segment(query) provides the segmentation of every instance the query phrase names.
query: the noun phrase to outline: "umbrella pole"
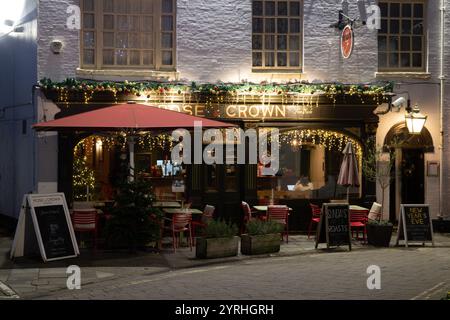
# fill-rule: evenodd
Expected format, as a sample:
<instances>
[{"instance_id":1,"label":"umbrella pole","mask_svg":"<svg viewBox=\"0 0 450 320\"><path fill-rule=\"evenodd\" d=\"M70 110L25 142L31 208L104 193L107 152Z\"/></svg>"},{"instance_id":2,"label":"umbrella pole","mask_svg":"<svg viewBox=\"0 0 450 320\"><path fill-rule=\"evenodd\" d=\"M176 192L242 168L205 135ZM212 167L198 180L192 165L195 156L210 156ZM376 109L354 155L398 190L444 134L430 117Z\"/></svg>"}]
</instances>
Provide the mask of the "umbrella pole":
<instances>
[{"instance_id":1,"label":"umbrella pole","mask_svg":"<svg viewBox=\"0 0 450 320\"><path fill-rule=\"evenodd\" d=\"M135 138L136 137L132 136L128 138L129 157L129 180L130 182L134 181L134 173L135 161L134 156L135 142Z\"/></svg>"}]
</instances>

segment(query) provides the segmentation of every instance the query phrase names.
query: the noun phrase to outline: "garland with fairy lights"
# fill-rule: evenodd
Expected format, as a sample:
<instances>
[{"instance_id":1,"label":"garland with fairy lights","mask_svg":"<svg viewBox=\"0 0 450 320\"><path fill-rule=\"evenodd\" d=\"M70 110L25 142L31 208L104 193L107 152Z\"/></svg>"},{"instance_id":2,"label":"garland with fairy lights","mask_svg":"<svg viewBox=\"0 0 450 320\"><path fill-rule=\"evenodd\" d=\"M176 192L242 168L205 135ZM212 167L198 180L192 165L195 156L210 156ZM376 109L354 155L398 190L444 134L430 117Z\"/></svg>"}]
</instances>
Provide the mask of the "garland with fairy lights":
<instances>
[{"instance_id":1,"label":"garland with fairy lights","mask_svg":"<svg viewBox=\"0 0 450 320\"><path fill-rule=\"evenodd\" d=\"M367 100L379 104L387 101L386 93L393 92L394 83L390 82L383 82L368 84L315 83L303 82L297 82L281 84L263 82L259 84L251 83L221 83L213 84L209 83L199 84L193 82L189 84L174 82L131 82L126 80L122 82L105 81L81 80L70 78L60 82L55 82L45 77L39 83L40 88L48 95L53 97L59 102L70 102L70 97L75 95L86 103L95 100L96 96L104 94L110 95L113 100L118 101L120 96L131 95L143 99L154 99L163 101L168 97L181 97L185 100L207 103L228 103L240 101L245 103L246 97L271 96L280 96L281 100L303 95L323 95L335 104L338 99L345 97L359 97L363 105Z\"/></svg>"}]
</instances>

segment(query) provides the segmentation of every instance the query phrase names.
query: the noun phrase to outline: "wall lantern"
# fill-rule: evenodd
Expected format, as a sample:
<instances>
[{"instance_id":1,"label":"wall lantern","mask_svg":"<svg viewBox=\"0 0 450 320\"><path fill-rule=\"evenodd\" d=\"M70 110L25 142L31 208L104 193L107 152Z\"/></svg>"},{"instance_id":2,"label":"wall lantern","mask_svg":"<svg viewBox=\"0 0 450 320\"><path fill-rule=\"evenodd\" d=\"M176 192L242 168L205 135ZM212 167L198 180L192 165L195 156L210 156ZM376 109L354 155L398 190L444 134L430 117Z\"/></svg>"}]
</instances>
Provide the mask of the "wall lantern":
<instances>
[{"instance_id":1,"label":"wall lantern","mask_svg":"<svg viewBox=\"0 0 450 320\"><path fill-rule=\"evenodd\" d=\"M405 115L405 117L406 125L408 129L410 134L416 135L421 134L422 130L424 127L427 120L427 116L423 115L420 111L419 107L416 104L413 109Z\"/></svg>"}]
</instances>

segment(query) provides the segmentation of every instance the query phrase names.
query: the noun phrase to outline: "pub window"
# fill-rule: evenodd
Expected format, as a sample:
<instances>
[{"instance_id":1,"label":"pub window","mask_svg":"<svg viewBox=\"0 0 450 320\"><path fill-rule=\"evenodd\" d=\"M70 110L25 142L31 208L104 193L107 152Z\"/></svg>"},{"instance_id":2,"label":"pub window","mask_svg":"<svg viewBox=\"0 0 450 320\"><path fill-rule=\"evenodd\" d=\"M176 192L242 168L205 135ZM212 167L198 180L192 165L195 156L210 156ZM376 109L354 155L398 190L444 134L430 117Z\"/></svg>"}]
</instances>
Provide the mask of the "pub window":
<instances>
[{"instance_id":1,"label":"pub window","mask_svg":"<svg viewBox=\"0 0 450 320\"><path fill-rule=\"evenodd\" d=\"M426 2L423 0L416 0L414 1L381 1L379 4L381 11L381 28L378 33L378 41L379 71L425 71L426 47L425 27L426 25L425 13L426 9Z\"/></svg>"},{"instance_id":2,"label":"pub window","mask_svg":"<svg viewBox=\"0 0 450 320\"><path fill-rule=\"evenodd\" d=\"M175 0L82 0L81 64L83 68L92 69L136 69L173 70L175 66Z\"/></svg>"},{"instance_id":3,"label":"pub window","mask_svg":"<svg viewBox=\"0 0 450 320\"><path fill-rule=\"evenodd\" d=\"M252 42L252 62L254 70L290 70L299 71L302 67L302 49L303 27L303 1L270 1L265 0L261 1L253 1Z\"/></svg>"}]
</instances>

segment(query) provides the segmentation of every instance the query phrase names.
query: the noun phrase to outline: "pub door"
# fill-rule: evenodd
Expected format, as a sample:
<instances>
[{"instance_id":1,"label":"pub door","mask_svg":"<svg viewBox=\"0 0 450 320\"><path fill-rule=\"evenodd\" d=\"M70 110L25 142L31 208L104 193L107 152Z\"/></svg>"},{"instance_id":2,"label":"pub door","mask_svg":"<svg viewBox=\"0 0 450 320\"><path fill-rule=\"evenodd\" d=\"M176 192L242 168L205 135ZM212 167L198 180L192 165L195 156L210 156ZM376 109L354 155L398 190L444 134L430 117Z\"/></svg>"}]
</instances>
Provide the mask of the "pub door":
<instances>
[{"instance_id":1,"label":"pub door","mask_svg":"<svg viewBox=\"0 0 450 320\"><path fill-rule=\"evenodd\" d=\"M424 171L425 167L424 160L424 152L420 149L403 149L401 166L402 184L401 193L402 203L407 204L423 204L425 201L424 191L425 185L425 176Z\"/></svg>"}]
</instances>

